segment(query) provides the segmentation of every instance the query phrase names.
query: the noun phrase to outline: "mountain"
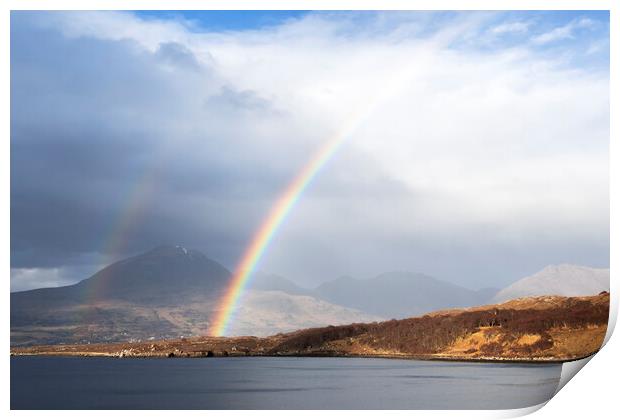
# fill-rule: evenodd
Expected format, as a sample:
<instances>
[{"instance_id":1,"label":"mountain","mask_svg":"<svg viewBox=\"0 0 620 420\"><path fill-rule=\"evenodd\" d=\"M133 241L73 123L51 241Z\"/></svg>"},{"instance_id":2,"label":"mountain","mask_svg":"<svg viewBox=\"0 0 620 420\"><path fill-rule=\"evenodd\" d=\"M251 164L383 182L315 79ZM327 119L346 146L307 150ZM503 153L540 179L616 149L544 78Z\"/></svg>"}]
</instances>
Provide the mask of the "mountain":
<instances>
[{"instance_id":1,"label":"mountain","mask_svg":"<svg viewBox=\"0 0 620 420\"><path fill-rule=\"evenodd\" d=\"M545 295L572 296L581 296L597 294L602 291L609 291L610 277L610 273L609 269L604 269L566 264L559 265L549 265L542 270L532 275L519 280L498 292L492 299L493 302L501 302L519 297Z\"/></svg>"},{"instance_id":2,"label":"mountain","mask_svg":"<svg viewBox=\"0 0 620 420\"><path fill-rule=\"evenodd\" d=\"M11 303L12 311L29 311L43 307L55 307L68 304L82 304L120 299L128 302L171 301L177 300L180 295L195 292L216 291L225 287L231 273L217 262L209 259L199 252L178 246L160 246L150 251L112 264L99 271L92 276L76 284L62 287L38 289L11 293Z\"/></svg>"},{"instance_id":3,"label":"mountain","mask_svg":"<svg viewBox=\"0 0 620 420\"><path fill-rule=\"evenodd\" d=\"M176 301L180 297L190 294L197 293L203 294L207 293L218 292L225 288L232 274L222 265L208 258L197 250L189 250L180 246L160 246L145 253L110 265L79 284L79 287L90 289L95 300L121 299L134 302L147 302L151 301L164 302Z\"/></svg>"},{"instance_id":4,"label":"mountain","mask_svg":"<svg viewBox=\"0 0 620 420\"><path fill-rule=\"evenodd\" d=\"M417 315L440 309L471 306L486 303L496 293L498 289L483 289L479 291L474 291L418 273L402 272L391 272L367 279L356 279L349 277L341 277L337 279L323 284L314 290L315 296L335 304L360 310L367 313L389 318L399 318Z\"/></svg>"},{"instance_id":5,"label":"mountain","mask_svg":"<svg viewBox=\"0 0 620 420\"><path fill-rule=\"evenodd\" d=\"M102 342L160 339L207 334L216 309L232 275L226 268L197 251L177 246L161 246L142 254L114 263L75 285L11 293L11 344L16 345L53 343ZM251 335L265 335L312 326L350 322L370 321L377 318L312 297L296 295L295 285L275 276L259 277L259 286L284 289L292 294L279 290L247 290L238 308L233 332Z\"/></svg>"},{"instance_id":6,"label":"mountain","mask_svg":"<svg viewBox=\"0 0 620 420\"><path fill-rule=\"evenodd\" d=\"M196 313L196 306L203 313L202 307L212 308L232 275L226 268L197 251L177 246L160 246L142 254L114 263L75 285L11 293L11 341L16 344L34 342L46 343L67 342L109 341L156 337L174 337L198 330L204 333L207 329L209 316L196 316L190 326L187 321Z\"/></svg>"}]
</instances>

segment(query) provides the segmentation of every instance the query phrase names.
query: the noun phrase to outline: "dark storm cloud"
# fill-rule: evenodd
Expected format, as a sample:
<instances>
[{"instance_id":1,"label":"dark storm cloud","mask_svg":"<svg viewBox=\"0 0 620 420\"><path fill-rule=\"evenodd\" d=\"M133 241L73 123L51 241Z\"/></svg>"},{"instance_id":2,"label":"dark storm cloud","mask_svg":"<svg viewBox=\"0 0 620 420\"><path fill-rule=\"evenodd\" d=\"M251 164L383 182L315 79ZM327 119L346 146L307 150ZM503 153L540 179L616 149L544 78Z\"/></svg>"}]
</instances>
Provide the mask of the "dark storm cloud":
<instances>
[{"instance_id":1,"label":"dark storm cloud","mask_svg":"<svg viewBox=\"0 0 620 420\"><path fill-rule=\"evenodd\" d=\"M177 43L162 43L153 54L130 41L104 41L86 37L68 38L54 30L36 27L27 15L13 14L11 38L12 77L11 84L11 262L13 267L54 267L71 263L91 263L98 252L138 252L157 244L178 241L210 251L227 262L234 260L246 232L269 203L257 201L255 215L236 220L237 215L226 202L226 195L234 196L246 177L255 185L254 194L274 192L280 185L271 178L279 176L265 169L258 178L237 167L233 177L225 161L217 160L216 151L226 149L215 122L218 108L203 106L209 98L217 98L215 106L230 101L229 116L238 107L269 107L268 102L249 91L236 92L233 88L220 85L188 49ZM114 232L132 206L139 209L125 232ZM125 236L126 249L106 250L112 235ZM196 116L206 123L194 130ZM216 228L222 223L229 229L225 234Z\"/></svg>"}]
</instances>

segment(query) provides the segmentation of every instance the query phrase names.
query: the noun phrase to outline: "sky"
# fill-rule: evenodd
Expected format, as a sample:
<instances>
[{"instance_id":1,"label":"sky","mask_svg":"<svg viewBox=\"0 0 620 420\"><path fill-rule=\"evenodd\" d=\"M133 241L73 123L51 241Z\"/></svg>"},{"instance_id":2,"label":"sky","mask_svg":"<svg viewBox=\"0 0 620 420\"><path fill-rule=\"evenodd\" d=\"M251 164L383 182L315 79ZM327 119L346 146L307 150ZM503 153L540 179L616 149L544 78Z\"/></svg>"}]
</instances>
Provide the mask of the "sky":
<instances>
[{"instance_id":1,"label":"sky","mask_svg":"<svg viewBox=\"0 0 620 420\"><path fill-rule=\"evenodd\" d=\"M257 268L311 287L343 275L366 278L390 271L420 272L470 288L503 287L550 264L568 263L600 267L609 267L609 16L607 12L208 12L11 12L11 291L71 284L88 277L106 264L166 243L196 249L233 270L273 204L313 154L348 121L355 121L355 129L309 185L275 236Z\"/></svg>"}]
</instances>

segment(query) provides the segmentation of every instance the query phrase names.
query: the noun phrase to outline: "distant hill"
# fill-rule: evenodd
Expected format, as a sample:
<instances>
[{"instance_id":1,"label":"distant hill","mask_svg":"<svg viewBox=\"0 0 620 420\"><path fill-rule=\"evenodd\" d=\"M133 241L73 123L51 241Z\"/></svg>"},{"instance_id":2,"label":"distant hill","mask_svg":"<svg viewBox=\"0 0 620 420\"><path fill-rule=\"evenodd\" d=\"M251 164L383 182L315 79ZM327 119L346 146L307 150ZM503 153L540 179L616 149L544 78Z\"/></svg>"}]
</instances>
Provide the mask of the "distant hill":
<instances>
[{"instance_id":1,"label":"distant hill","mask_svg":"<svg viewBox=\"0 0 620 420\"><path fill-rule=\"evenodd\" d=\"M609 291L610 275L609 269L593 268L582 266L566 264L559 265L549 265L542 270L532 275L519 280L498 292L492 299L493 302L501 302L521 297L544 295L573 296L578 296L595 295L602 291Z\"/></svg>"},{"instance_id":2,"label":"distant hill","mask_svg":"<svg viewBox=\"0 0 620 420\"><path fill-rule=\"evenodd\" d=\"M233 275L226 268L197 251L177 246L160 246L150 251L112 264L76 285L11 293L11 345L56 343L101 342L172 338L207 334L220 298ZM300 296L294 284L276 276L259 276L256 286L269 289L278 286L280 291L248 290L239 308L233 333L253 335L264 335L313 326L351 322L371 321L377 318L314 297Z\"/></svg>"},{"instance_id":3,"label":"distant hill","mask_svg":"<svg viewBox=\"0 0 620 420\"><path fill-rule=\"evenodd\" d=\"M367 313L389 318L399 318L418 315L440 309L472 306L486 303L498 290L490 288L475 291L446 282L438 280L424 274L405 272L391 272L367 279L356 279L349 277L341 277L337 279L323 284L314 290L315 295L329 302L363 311Z\"/></svg>"}]
</instances>

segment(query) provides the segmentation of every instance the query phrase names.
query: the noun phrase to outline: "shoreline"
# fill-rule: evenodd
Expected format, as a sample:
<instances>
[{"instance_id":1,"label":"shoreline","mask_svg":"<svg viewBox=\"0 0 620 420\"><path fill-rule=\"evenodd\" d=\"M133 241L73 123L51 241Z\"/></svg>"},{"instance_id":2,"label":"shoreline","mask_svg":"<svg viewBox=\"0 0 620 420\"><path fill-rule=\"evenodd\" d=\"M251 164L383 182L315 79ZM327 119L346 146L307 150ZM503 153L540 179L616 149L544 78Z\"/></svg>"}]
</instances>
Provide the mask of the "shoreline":
<instances>
[{"instance_id":1,"label":"shoreline","mask_svg":"<svg viewBox=\"0 0 620 420\"><path fill-rule=\"evenodd\" d=\"M450 357L431 355L404 355L382 354L370 354L366 355L360 354L281 354L277 355L269 354L237 354L225 356L220 355L216 356L175 356L139 354L134 355L120 356L114 353L98 352L87 353L85 352L45 352L15 353L11 352L9 357L55 357L94 358L105 358L120 359L124 358L137 359L166 359L170 358L185 359L226 358L237 358L241 357L250 358L263 358L267 357L276 358L290 358L294 357L303 358L354 358L367 359L365 358L423 361L434 362L479 363L502 364L536 364L540 365L553 364L558 364L577 361L590 357L598 352L596 352L574 358L564 358L560 359L544 358L505 358L499 357L477 358Z\"/></svg>"}]
</instances>

